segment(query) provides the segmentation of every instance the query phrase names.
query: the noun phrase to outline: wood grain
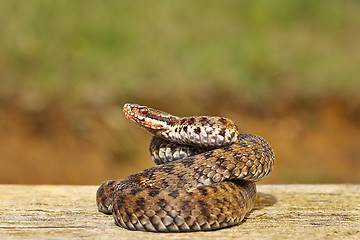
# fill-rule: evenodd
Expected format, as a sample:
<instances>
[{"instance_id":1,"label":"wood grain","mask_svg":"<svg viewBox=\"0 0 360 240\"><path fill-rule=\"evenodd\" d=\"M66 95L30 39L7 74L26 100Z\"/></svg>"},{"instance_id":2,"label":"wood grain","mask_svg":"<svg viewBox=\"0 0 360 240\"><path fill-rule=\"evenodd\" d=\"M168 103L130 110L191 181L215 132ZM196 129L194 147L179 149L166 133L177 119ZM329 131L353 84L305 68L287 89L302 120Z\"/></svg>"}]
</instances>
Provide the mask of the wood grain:
<instances>
[{"instance_id":1,"label":"wood grain","mask_svg":"<svg viewBox=\"0 0 360 240\"><path fill-rule=\"evenodd\" d=\"M256 207L247 217L243 223L237 226L216 231L189 233L153 233L129 231L115 226L112 216L107 216L98 212L95 205L95 194L98 186L29 185L0 185L0 239L78 239L82 238L93 239L194 239L300 239L360 239L360 185L258 185L260 200Z\"/></svg>"}]
</instances>

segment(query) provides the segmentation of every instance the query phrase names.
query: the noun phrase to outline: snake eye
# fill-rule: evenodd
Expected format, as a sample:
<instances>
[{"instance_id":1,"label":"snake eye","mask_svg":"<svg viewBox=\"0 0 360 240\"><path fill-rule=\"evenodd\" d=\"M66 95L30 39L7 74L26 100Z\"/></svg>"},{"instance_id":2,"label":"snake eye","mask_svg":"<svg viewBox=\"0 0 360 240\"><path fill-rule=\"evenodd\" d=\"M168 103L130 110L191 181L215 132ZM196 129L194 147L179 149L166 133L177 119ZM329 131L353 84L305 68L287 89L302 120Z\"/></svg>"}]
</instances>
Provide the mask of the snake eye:
<instances>
[{"instance_id":1,"label":"snake eye","mask_svg":"<svg viewBox=\"0 0 360 240\"><path fill-rule=\"evenodd\" d=\"M148 111L146 108L142 108L141 110L140 108L140 113L144 115L145 115L149 112Z\"/></svg>"}]
</instances>

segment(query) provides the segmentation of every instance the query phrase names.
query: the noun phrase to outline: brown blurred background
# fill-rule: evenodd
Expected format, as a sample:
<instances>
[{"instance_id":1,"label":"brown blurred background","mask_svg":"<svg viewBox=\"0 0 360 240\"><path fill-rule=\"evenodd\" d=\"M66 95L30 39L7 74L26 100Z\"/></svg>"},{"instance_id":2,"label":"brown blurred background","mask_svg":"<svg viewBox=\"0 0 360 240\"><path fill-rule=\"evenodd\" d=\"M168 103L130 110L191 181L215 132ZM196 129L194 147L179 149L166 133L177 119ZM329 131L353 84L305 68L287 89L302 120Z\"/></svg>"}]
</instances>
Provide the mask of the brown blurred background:
<instances>
[{"instance_id":1,"label":"brown blurred background","mask_svg":"<svg viewBox=\"0 0 360 240\"><path fill-rule=\"evenodd\" d=\"M216 115L228 117L236 121L241 132L258 134L267 139L273 147L276 155L275 170L263 183L360 183L360 43L360 1L265 0L257 1L100 1L24 0L25 1L0 1L0 183L45 184L100 184L103 180L120 178L153 165L147 151L151 136L123 118L122 105L127 102L142 104L181 116L198 115Z\"/></svg>"}]
</instances>

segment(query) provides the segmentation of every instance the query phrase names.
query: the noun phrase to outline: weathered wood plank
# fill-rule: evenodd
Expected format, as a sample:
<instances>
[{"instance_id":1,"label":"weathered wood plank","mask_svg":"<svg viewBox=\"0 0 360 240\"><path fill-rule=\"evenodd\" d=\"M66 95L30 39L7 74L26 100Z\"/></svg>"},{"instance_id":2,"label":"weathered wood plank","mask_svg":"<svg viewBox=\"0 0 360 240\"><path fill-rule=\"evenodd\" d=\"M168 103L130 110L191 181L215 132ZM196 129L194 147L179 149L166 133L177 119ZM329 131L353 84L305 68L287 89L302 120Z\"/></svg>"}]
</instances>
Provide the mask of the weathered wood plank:
<instances>
[{"instance_id":1,"label":"weathered wood plank","mask_svg":"<svg viewBox=\"0 0 360 240\"><path fill-rule=\"evenodd\" d=\"M0 185L0 239L47 239L51 238L62 239L78 239L82 238L99 239L182 239L186 238L193 239L215 239L219 238L226 239L290 239L360 239L360 185L259 185L260 201L257 207L250 213L245 221L238 226L211 232L183 233L151 233L130 231L119 228L114 224L111 216L107 216L98 212L95 205L95 198L96 186L63 186L45 185L35 186L13 185Z\"/></svg>"}]
</instances>

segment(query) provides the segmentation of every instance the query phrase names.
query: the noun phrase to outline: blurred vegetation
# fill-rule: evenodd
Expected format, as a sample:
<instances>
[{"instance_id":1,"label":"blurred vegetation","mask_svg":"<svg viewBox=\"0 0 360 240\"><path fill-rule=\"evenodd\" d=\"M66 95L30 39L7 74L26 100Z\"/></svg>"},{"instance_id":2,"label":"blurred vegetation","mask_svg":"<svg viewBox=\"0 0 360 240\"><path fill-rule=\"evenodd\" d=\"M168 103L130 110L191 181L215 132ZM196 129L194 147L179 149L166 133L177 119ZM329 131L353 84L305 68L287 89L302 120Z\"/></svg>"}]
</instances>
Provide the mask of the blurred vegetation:
<instances>
[{"instance_id":1,"label":"blurred vegetation","mask_svg":"<svg viewBox=\"0 0 360 240\"><path fill-rule=\"evenodd\" d=\"M128 98L141 94L149 94L153 97L180 97L185 94L190 97L208 87L229 91L247 97L266 97L286 91L298 95L313 96L329 91L357 93L359 89L360 35L360 5L359 1L311 0L211 1L86 1L40 0L24 1L0 1L0 66L1 90L6 91L14 89L33 89L47 92L67 92L70 96L85 94L93 88Z\"/></svg>"},{"instance_id":2,"label":"blurred vegetation","mask_svg":"<svg viewBox=\"0 0 360 240\"><path fill-rule=\"evenodd\" d=\"M279 171L270 182L360 182L356 168L360 166L360 147L357 142L360 127L360 30L360 2L355 0L303 0L215 1L211 0L185 1L149 1L41 0L0 1L0 183L97 183L106 178L124 177L132 172L151 166L149 162L143 164L149 139L137 132L131 130L121 115L120 106L126 102L135 102L181 115L200 114L221 114L241 123L241 128L264 135L274 147Z\"/></svg>"}]
</instances>

